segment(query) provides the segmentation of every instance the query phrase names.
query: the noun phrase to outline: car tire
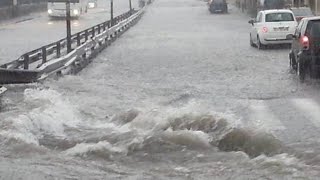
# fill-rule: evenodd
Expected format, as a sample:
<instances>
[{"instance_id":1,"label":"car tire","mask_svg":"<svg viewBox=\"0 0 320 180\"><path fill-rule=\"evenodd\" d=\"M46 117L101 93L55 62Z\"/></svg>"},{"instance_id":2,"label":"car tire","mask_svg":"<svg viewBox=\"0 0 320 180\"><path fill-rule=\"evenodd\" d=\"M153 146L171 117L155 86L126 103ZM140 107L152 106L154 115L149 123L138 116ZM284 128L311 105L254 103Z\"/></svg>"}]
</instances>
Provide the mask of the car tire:
<instances>
[{"instance_id":1,"label":"car tire","mask_svg":"<svg viewBox=\"0 0 320 180\"><path fill-rule=\"evenodd\" d=\"M250 46L253 47L255 46L252 40L251 33L250 35Z\"/></svg>"},{"instance_id":2,"label":"car tire","mask_svg":"<svg viewBox=\"0 0 320 180\"><path fill-rule=\"evenodd\" d=\"M260 51L261 50L265 49L265 45L262 44L260 40L259 36L257 36L257 47Z\"/></svg>"},{"instance_id":3,"label":"car tire","mask_svg":"<svg viewBox=\"0 0 320 180\"><path fill-rule=\"evenodd\" d=\"M304 82L306 73L305 62L301 61L303 60L298 60L297 63L297 74L299 78L300 82Z\"/></svg>"},{"instance_id":4,"label":"car tire","mask_svg":"<svg viewBox=\"0 0 320 180\"><path fill-rule=\"evenodd\" d=\"M297 71L297 64L294 56L292 52L290 52L289 57L290 63L289 61L290 67L290 69L294 71Z\"/></svg>"},{"instance_id":5,"label":"car tire","mask_svg":"<svg viewBox=\"0 0 320 180\"><path fill-rule=\"evenodd\" d=\"M310 78L314 79L318 78L319 73L318 72L318 68L316 68L315 61L314 60L310 62L309 66Z\"/></svg>"},{"instance_id":6,"label":"car tire","mask_svg":"<svg viewBox=\"0 0 320 180\"><path fill-rule=\"evenodd\" d=\"M318 74L317 69L312 66L311 65L309 69L310 73L310 78L313 79L317 79L318 78Z\"/></svg>"}]
</instances>

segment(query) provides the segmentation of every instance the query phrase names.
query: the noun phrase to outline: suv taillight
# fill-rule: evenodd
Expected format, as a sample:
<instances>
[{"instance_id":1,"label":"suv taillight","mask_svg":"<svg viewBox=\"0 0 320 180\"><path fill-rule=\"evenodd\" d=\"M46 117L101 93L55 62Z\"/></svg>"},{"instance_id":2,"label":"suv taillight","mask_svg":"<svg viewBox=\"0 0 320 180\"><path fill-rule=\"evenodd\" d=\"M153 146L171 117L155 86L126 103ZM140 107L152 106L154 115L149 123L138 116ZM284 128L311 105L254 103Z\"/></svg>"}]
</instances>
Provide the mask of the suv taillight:
<instances>
[{"instance_id":1,"label":"suv taillight","mask_svg":"<svg viewBox=\"0 0 320 180\"><path fill-rule=\"evenodd\" d=\"M305 50L308 50L310 45L308 36L302 36L300 40L301 45L302 45Z\"/></svg>"}]
</instances>

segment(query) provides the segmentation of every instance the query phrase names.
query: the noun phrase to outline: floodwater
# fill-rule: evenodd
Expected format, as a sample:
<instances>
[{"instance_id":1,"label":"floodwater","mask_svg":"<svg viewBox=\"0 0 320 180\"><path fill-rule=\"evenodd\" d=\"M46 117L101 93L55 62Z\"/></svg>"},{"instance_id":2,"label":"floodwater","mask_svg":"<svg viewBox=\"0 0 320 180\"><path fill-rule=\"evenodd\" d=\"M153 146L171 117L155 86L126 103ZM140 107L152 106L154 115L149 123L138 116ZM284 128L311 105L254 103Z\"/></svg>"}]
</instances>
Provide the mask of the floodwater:
<instances>
[{"instance_id":1,"label":"floodwater","mask_svg":"<svg viewBox=\"0 0 320 180\"><path fill-rule=\"evenodd\" d=\"M42 84L20 85L8 86L9 91L2 100L2 109L0 115L0 179L220 179L318 179L320 173L319 158L317 154L317 127L306 121L302 127L300 118L295 118L293 112L286 109L286 102L301 102L290 100L305 97L301 90L307 91L308 95L314 93L314 87L297 86L295 79L287 71L287 49L273 49L261 52L249 46L247 16L240 13L232 5L229 15L212 15L208 12L205 2L196 0L156 0L147 10L142 19L111 46L105 50L85 69L77 75L68 75L57 80L51 79ZM274 105L269 110L274 116L261 115L269 106ZM282 111L290 114L276 121L282 115ZM267 116L267 121L259 121Z\"/></svg>"}]
</instances>

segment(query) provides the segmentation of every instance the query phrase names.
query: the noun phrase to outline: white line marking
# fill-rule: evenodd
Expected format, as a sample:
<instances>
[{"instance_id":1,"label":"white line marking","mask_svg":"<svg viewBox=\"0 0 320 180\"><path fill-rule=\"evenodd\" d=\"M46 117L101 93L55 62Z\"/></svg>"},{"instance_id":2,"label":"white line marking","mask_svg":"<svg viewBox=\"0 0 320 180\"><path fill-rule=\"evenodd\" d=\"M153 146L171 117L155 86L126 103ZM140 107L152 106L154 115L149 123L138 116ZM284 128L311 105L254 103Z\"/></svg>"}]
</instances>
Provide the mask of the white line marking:
<instances>
[{"instance_id":1,"label":"white line marking","mask_svg":"<svg viewBox=\"0 0 320 180\"><path fill-rule=\"evenodd\" d=\"M320 108L319 104L315 101L311 99L293 99L291 100L295 107L297 108L305 113L305 117L309 120L316 126L319 128L320 128Z\"/></svg>"},{"instance_id":2,"label":"white line marking","mask_svg":"<svg viewBox=\"0 0 320 180\"><path fill-rule=\"evenodd\" d=\"M261 129L269 131L280 130L285 130L286 128L281 122L278 118L276 118L274 114L271 111L266 105L263 100L256 100L254 101L250 101L250 107L251 113L250 118L251 120L258 129Z\"/></svg>"}]
</instances>

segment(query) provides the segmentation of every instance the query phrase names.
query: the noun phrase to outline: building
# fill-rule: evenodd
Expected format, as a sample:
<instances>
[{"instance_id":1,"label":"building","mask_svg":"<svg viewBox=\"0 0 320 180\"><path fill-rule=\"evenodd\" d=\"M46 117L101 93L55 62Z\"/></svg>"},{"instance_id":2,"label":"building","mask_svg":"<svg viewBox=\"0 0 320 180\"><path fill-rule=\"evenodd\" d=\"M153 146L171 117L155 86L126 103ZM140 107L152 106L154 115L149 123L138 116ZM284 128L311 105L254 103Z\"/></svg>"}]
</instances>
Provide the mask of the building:
<instances>
[{"instance_id":1,"label":"building","mask_svg":"<svg viewBox=\"0 0 320 180\"><path fill-rule=\"evenodd\" d=\"M310 7L313 12L317 15L320 15L320 0L285 0L285 2L286 6L297 7L301 7L306 6ZM254 16L256 14L257 8L260 5L257 5L265 0L236 0L236 3L238 7L242 9L242 11L245 11Z\"/></svg>"},{"instance_id":2,"label":"building","mask_svg":"<svg viewBox=\"0 0 320 180\"><path fill-rule=\"evenodd\" d=\"M320 4L319 0L306 0L305 5L309 6L316 15L320 15Z\"/></svg>"},{"instance_id":3,"label":"building","mask_svg":"<svg viewBox=\"0 0 320 180\"><path fill-rule=\"evenodd\" d=\"M320 15L320 2L319 2L320 0L292 0L292 6L297 7L307 6L311 8L313 12L317 15Z\"/></svg>"}]
</instances>

